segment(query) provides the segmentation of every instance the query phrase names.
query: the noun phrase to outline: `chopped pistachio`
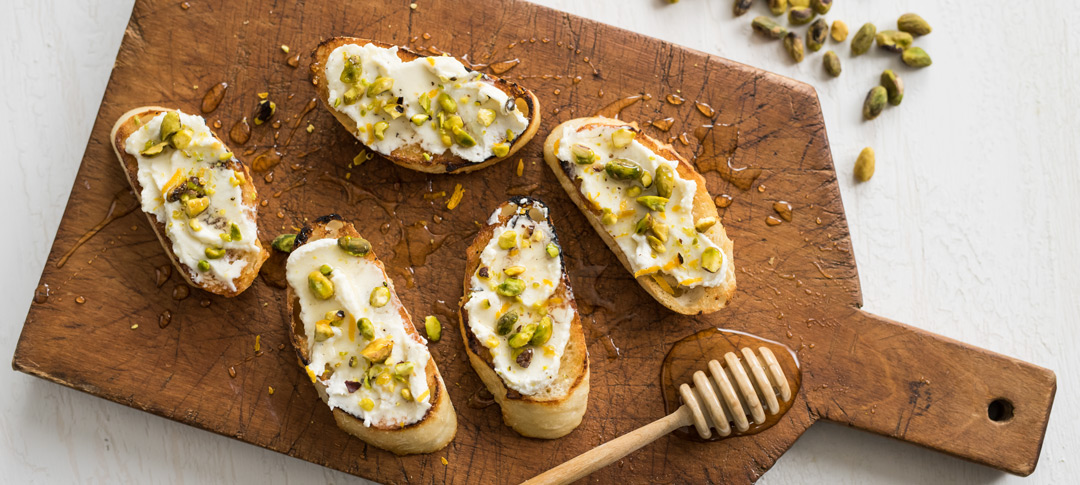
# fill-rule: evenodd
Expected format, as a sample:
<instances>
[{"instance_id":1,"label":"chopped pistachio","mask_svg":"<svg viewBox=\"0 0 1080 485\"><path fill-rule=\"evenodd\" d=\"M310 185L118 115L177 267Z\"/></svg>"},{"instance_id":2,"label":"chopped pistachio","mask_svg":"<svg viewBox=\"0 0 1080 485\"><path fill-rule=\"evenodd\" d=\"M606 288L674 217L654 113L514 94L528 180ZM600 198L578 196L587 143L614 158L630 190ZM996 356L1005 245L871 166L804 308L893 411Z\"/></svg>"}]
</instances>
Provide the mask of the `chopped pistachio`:
<instances>
[{"instance_id":1,"label":"chopped pistachio","mask_svg":"<svg viewBox=\"0 0 1080 485\"><path fill-rule=\"evenodd\" d=\"M374 137L378 140L385 140L385 132L389 126L388 122L384 121L380 121L375 123L373 127L373 133Z\"/></svg>"},{"instance_id":2,"label":"chopped pistachio","mask_svg":"<svg viewBox=\"0 0 1080 485\"><path fill-rule=\"evenodd\" d=\"M514 297L520 295L525 289L526 283L522 280L512 277L506 279L496 287L496 293L506 297Z\"/></svg>"},{"instance_id":3,"label":"chopped pistachio","mask_svg":"<svg viewBox=\"0 0 1080 485\"><path fill-rule=\"evenodd\" d=\"M505 231L500 235L498 240L498 244L500 248L509 250L517 246L517 233L514 231Z\"/></svg>"},{"instance_id":4,"label":"chopped pistachio","mask_svg":"<svg viewBox=\"0 0 1080 485\"><path fill-rule=\"evenodd\" d=\"M370 295L369 300L370 305L377 308L385 306L390 300L391 295L388 287L380 285L373 289Z\"/></svg>"},{"instance_id":5,"label":"chopped pistachio","mask_svg":"<svg viewBox=\"0 0 1080 485\"><path fill-rule=\"evenodd\" d=\"M320 266L319 271L322 274L328 276L332 274L333 270L333 269L330 265L324 264Z\"/></svg>"},{"instance_id":6,"label":"chopped pistachio","mask_svg":"<svg viewBox=\"0 0 1080 485\"><path fill-rule=\"evenodd\" d=\"M697 232L705 232L717 223L717 219L711 216L702 218L695 222L695 228Z\"/></svg>"},{"instance_id":7,"label":"chopped pistachio","mask_svg":"<svg viewBox=\"0 0 1080 485\"><path fill-rule=\"evenodd\" d=\"M626 147L633 141L636 136L635 132L625 128L621 128L612 133L612 143L615 149Z\"/></svg>"},{"instance_id":8,"label":"chopped pistachio","mask_svg":"<svg viewBox=\"0 0 1080 485\"><path fill-rule=\"evenodd\" d=\"M549 316L543 316L541 319L529 343L535 346L542 346L549 340L552 334L553 326L553 319Z\"/></svg>"},{"instance_id":9,"label":"chopped pistachio","mask_svg":"<svg viewBox=\"0 0 1080 485\"><path fill-rule=\"evenodd\" d=\"M329 321L325 320L319 320L315 326L315 334L314 334L316 342L321 342L326 340L334 336L334 332L332 327Z\"/></svg>"},{"instance_id":10,"label":"chopped pistachio","mask_svg":"<svg viewBox=\"0 0 1080 485\"><path fill-rule=\"evenodd\" d=\"M366 94L370 97L374 97L391 89L394 84L394 79L386 77L377 77L367 89Z\"/></svg>"},{"instance_id":11,"label":"chopped pistachio","mask_svg":"<svg viewBox=\"0 0 1080 485\"><path fill-rule=\"evenodd\" d=\"M477 113L477 119L483 126L487 127L491 125L494 121L496 117L496 114L494 110L486 108L480 108Z\"/></svg>"},{"instance_id":12,"label":"chopped pistachio","mask_svg":"<svg viewBox=\"0 0 1080 485\"><path fill-rule=\"evenodd\" d=\"M365 317L359 319L356 324L358 330L362 337L368 340L374 340L374 326L372 321Z\"/></svg>"},{"instance_id":13,"label":"chopped pistachio","mask_svg":"<svg viewBox=\"0 0 1080 485\"><path fill-rule=\"evenodd\" d=\"M223 248L206 247L204 251L205 255L208 259L218 259L222 257L226 254L226 250Z\"/></svg>"},{"instance_id":14,"label":"chopped pistachio","mask_svg":"<svg viewBox=\"0 0 1080 485\"><path fill-rule=\"evenodd\" d=\"M438 342L441 338L441 329L442 329L440 320L436 316L430 315L425 318L425 328L428 339L433 342Z\"/></svg>"},{"instance_id":15,"label":"chopped pistachio","mask_svg":"<svg viewBox=\"0 0 1080 485\"><path fill-rule=\"evenodd\" d=\"M390 355L393 347L393 341L387 338L380 338L372 341L360 351L361 356L374 363L384 363Z\"/></svg>"},{"instance_id":16,"label":"chopped pistachio","mask_svg":"<svg viewBox=\"0 0 1080 485\"><path fill-rule=\"evenodd\" d=\"M575 144L571 146L571 154L577 164L591 164L596 159L596 155L591 148L583 144Z\"/></svg>"},{"instance_id":17,"label":"chopped pistachio","mask_svg":"<svg viewBox=\"0 0 1080 485\"><path fill-rule=\"evenodd\" d=\"M204 272L209 271L210 267L209 261L205 260L200 260L197 265L198 270Z\"/></svg>"},{"instance_id":18,"label":"chopped pistachio","mask_svg":"<svg viewBox=\"0 0 1080 485\"><path fill-rule=\"evenodd\" d=\"M271 245L273 249L286 253L291 253L295 245L296 234L283 234L278 236L272 241Z\"/></svg>"},{"instance_id":19,"label":"chopped pistachio","mask_svg":"<svg viewBox=\"0 0 1080 485\"><path fill-rule=\"evenodd\" d=\"M546 245L545 250L549 257L555 258L559 256L560 250L559 246L552 242Z\"/></svg>"},{"instance_id":20,"label":"chopped pistachio","mask_svg":"<svg viewBox=\"0 0 1080 485\"><path fill-rule=\"evenodd\" d=\"M438 103L442 110L449 113L455 113L457 110L457 102L447 93L444 92L439 94L438 99Z\"/></svg>"},{"instance_id":21,"label":"chopped pistachio","mask_svg":"<svg viewBox=\"0 0 1080 485\"><path fill-rule=\"evenodd\" d=\"M507 340L510 347L515 349L523 347L529 343L537 329L538 325L535 323L531 323L526 325L518 332L514 334Z\"/></svg>"},{"instance_id":22,"label":"chopped pistachio","mask_svg":"<svg viewBox=\"0 0 1080 485\"><path fill-rule=\"evenodd\" d=\"M410 120L414 125L419 126L423 125L427 121L429 120L429 116L425 114L416 114L411 117Z\"/></svg>"},{"instance_id":23,"label":"chopped pistachio","mask_svg":"<svg viewBox=\"0 0 1080 485\"><path fill-rule=\"evenodd\" d=\"M318 270L311 272L308 277L309 287L317 298L322 300L326 300L330 298L334 295L334 286L331 280Z\"/></svg>"},{"instance_id":24,"label":"chopped pistachio","mask_svg":"<svg viewBox=\"0 0 1080 485\"><path fill-rule=\"evenodd\" d=\"M722 261L722 256L718 248L710 247L703 252L701 258L701 265L703 269L712 273L719 271Z\"/></svg>"},{"instance_id":25,"label":"chopped pistachio","mask_svg":"<svg viewBox=\"0 0 1080 485\"><path fill-rule=\"evenodd\" d=\"M502 315L496 322L496 333L499 335L508 335L520 317L517 312L513 310L510 310Z\"/></svg>"}]
</instances>

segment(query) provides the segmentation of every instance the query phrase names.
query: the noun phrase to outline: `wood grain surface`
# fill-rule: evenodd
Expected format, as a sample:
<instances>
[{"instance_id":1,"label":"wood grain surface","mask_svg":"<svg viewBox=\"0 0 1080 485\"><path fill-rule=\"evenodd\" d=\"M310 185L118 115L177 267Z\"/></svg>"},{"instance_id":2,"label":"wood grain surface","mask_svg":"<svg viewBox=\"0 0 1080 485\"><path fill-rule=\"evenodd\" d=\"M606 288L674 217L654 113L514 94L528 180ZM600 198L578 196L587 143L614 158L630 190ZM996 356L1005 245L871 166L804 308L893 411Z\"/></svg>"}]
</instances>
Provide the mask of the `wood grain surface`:
<instances>
[{"instance_id":1,"label":"wood grain surface","mask_svg":"<svg viewBox=\"0 0 1080 485\"><path fill-rule=\"evenodd\" d=\"M17 369L147 411L331 467L384 482L507 482L523 480L587 449L662 416L658 365L672 342L709 326L740 329L798 347L804 379L797 403L778 425L762 434L706 444L667 437L595 476L603 481L754 481L817 419L827 419L909 441L1020 474L1034 470L1055 387L1054 373L863 313L858 278L820 109L812 88L795 81L527 3L485 0L469 7L492 14L478 17L447 2L412 11L406 2L357 2L356 8L300 3L270 10L258 3L220 2L185 11L174 2L137 1L78 176L90 187L71 196L41 281L54 295L32 304L13 363ZM402 459L367 446L339 431L288 351L279 258L267 262L268 275L239 298L225 299L190 289L174 274L159 286L154 270L169 263L142 216L123 212L133 201L109 147L108 128L129 107L157 103L197 113L205 90L220 81L230 84L222 105L206 117L223 123L218 135L253 111L261 91L277 102L281 127L255 126L250 142L235 148L249 164L276 144L284 160L257 180L268 205L261 209L260 229L265 241L324 213L337 212L355 222L387 260L405 304L414 315L437 314L450 322L464 266L462 253L481 219L510 195L530 194L547 202L564 244L579 305L588 324L593 368L590 408L580 428L563 439L549 442L521 438L502 425L497 408L467 405L482 385L469 367L455 328L446 324L442 341L431 346L459 413L459 435L446 451ZM670 133L648 128L664 139L712 123L700 143L690 134L674 146L699 164L714 195L729 194L734 202L720 214L735 244L740 288L730 308L709 317L677 317L651 301L616 261L543 166L539 149L545 129L572 117L587 116L620 99L645 92L652 97L626 107L621 117L639 122L674 117ZM302 115L314 93L305 75L306 53L324 37L356 35L458 55L479 63L521 59L506 75L538 92L545 118L540 137L520 152L524 172L518 177L516 159L464 176L432 176L411 172L377 159L349 169L360 146L321 108ZM110 244L80 249L60 268L61 257L104 216L117 193L116 218L95 237ZM1000 397L1015 404L1015 417L999 424L987 419L987 404ZM772 227L764 221L782 199L794 207L792 220ZM450 211L445 202L457 183L466 191L461 205ZM717 109L711 118L693 106L696 100ZM676 92L687 101L678 107L663 100ZM286 63L297 52L304 53L297 69Z\"/></svg>"}]
</instances>

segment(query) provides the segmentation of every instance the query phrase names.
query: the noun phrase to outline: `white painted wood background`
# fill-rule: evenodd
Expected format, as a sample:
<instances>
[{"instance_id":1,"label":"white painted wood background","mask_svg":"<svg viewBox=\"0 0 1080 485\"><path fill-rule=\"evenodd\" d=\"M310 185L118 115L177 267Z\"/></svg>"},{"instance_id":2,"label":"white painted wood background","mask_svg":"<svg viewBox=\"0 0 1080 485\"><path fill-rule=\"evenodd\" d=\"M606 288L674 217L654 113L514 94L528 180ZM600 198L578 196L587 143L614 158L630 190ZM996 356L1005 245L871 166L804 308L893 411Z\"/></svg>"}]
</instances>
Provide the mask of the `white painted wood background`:
<instances>
[{"instance_id":1,"label":"white painted wood background","mask_svg":"<svg viewBox=\"0 0 1080 485\"><path fill-rule=\"evenodd\" d=\"M664 0L539 0L549 6L786 75L815 85L823 107L860 272L866 310L1047 367L1057 372L1059 390L1039 465L1031 479L1021 479L892 440L825 423L814 425L764 478L761 483L1068 483L1080 476L1077 374L1080 370L1080 163L1080 64L1080 31L1068 21L1076 9L1071 1L974 3L954 0L873 2L838 0L827 18L845 20L853 30L868 20L883 28L907 10L920 13L936 27L934 33L917 41L933 56L934 66L918 71L900 69L908 89L903 104L870 123L860 120L861 100L883 69L903 67L895 58L876 52L851 60L847 46L836 48L844 65L844 75L833 81L822 71L820 52L794 66L779 44L751 36L750 18L766 11L763 0L747 15L734 20L730 0L684 0L672 6ZM134 1L3 0L0 4L0 91L3 182L0 197L10 232L0 243L8 278L0 279L0 296L6 317L0 325L0 356L11 356L33 292L58 225ZM8 483L128 482L147 483L361 483L353 477L157 417L12 371L0 371L0 481ZM877 173L870 183L855 185L850 175L855 156L867 144L877 149Z\"/></svg>"}]
</instances>

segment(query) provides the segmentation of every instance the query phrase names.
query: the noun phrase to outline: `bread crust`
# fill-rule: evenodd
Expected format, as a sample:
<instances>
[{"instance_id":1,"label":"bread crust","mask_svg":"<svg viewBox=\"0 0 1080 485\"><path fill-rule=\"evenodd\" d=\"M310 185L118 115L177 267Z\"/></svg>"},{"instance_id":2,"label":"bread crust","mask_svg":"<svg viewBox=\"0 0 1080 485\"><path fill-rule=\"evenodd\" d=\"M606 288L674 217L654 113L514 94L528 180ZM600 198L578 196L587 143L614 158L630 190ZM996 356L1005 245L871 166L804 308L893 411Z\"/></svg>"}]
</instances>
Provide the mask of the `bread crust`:
<instances>
[{"instance_id":1,"label":"bread crust","mask_svg":"<svg viewBox=\"0 0 1080 485\"><path fill-rule=\"evenodd\" d=\"M235 297L244 291L253 283L264 261L268 258L269 254L259 239L255 241L260 251L245 253L244 258L247 262L240 276L233 280L234 291L221 281L209 279L202 284L195 283L196 269L188 267L180 262L172 247L172 243L167 237L165 224L157 220L156 215L143 211L170 260L188 284L225 297ZM176 110L155 106L145 106L133 109L123 114L114 125L111 131L111 137L113 149L128 181L138 198L143 188L138 179L138 160L126 152L125 143L128 137L141 127L134 118L151 118L161 113ZM236 171L242 171L245 175L245 183L241 186L243 199L242 204L253 209L257 215L258 207L253 201L258 198L251 174L246 164L236 161L228 161L228 167ZM219 141L223 139L215 134Z\"/></svg>"},{"instance_id":2,"label":"bread crust","mask_svg":"<svg viewBox=\"0 0 1080 485\"><path fill-rule=\"evenodd\" d=\"M557 379L563 383L569 382L566 393L556 396L536 396L524 395L507 388L501 377L494 371L494 364L490 353L475 336L468 326L469 313L465 306L470 297L471 278L480 265L480 256L490 240L495 237L494 230L511 218L515 212L504 208L543 203L527 197L522 197L503 203L500 207L502 213L496 222L484 225L466 251L466 269L464 279L464 294L460 302L459 327L470 363L501 408L505 424L526 437L552 439L561 437L573 431L579 424L587 408L590 368L583 328L570 285L569 277L564 268L555 295L562 298L570 304L574 315L570 328L570 336L560 362L560 369ZM554 228L549 216L546 221Z\"/></svg>"},{"instance_id":3,"label":"bread crust","mask_svg":"<svg viewBox=\"0 0 1080 485\"><path fill-rule=\"evenodd\" d=\"M637 133L636 140L661 156L678 162L677 170L680 177L694 181L697 187L694 198L692 214L695 220L705 217L719 218L715 205L706 187L706 180L694 167L671 146L654 139L642 133L635 123L601 117L589 117L569 120L554 128L544 143L544 159L571 199L579 208L599 235L630 273L634 272L625 254L607 231L601 221L601 213L585 200L580 191L580 181L573 179L570 162L559 161L555 149L555 144L566 127L579 132L594 126L609 126L629 129ZM720 247L729 262L723 284L715 287L698 287L678 296L667 293L650 275L642 275L635 279L653 298L666 307L681 314L691 315L712 313L724 308L734 294L736 288L733 243L728 237L722 224L718 222L703 234Z\"/></svg>"},{"instance_id":4,"label":"bread crust","mask_svg":"<svg viewBox=\"0 0 1080 485\"><path fill-rule=\"evenodd\" d=\"M421 420L403 427L373 425L365 426L362 420L340 409L333 409L333 416L339 428L371 445L400 455L430 453L442 449L454 438L457 428L456 413L434 359L430 358L425 369L432 405ZM345 236L361 237L352 224L343 221L340 216L333 214L316 219L313 226L307 226L297 235L295 249L308 242L326 238L337 238ZM286 302L289 321L289 334L301 368L305 368L309 362L307 338L303 322L300 318L300 301L290 284L287 288ZM405 330L410 336L419 337L409 313L402 304L382 263L372 249L365 258L374 263L381 270L391 292L391 305L395 305L406 323ZM325 386L316 381L315 386L323 402L329 401Z\"/></svg>"},{"instance_id":5,"label":"bread crust","mask_svg":"<svg viewBox=\"0 0 1080 485\"><path fill-rule=\"evenodd\" d=\"M449 151L437 155L432 154L431 160L426 160L422 157L424 152L419 144L406 145L395 150L389 156L384 156L395 164L417 171L431 173L466 173L481 169L512 157L517 151L531 140L540 126L541 118L539 101L533 92L505 79L485 74L485 78L492 80L495 86L513 98L523 99L529 111L527 115L529 122L525 130L512 144L507 155L500 157L493 156L481 162L471 162L454 155ZM334 37L319 44L313 51L310 67L310 74L319 98L328 110L354 137L357 135L355 123L348 115L333 108L329 101L328 85L325 75L325 64L331 52L342 45L349 44L365 45L369 43L382 48L394 47L394 45L368 39L353 37ZM404 46L398 46L398 56L402 61L407 62L424 56ZM469 64L463 62L467 69Z\"/></svg>"}]
</instances>

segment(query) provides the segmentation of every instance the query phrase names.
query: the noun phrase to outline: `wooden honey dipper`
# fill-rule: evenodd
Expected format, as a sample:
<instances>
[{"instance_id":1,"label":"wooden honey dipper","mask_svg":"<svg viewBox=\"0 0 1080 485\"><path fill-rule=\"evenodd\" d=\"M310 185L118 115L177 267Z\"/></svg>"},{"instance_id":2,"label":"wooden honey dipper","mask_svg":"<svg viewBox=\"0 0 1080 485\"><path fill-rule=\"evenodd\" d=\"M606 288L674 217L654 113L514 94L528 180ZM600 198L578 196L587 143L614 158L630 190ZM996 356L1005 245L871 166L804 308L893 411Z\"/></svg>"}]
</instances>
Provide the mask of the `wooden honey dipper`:
<instances>
[{"instance_id":1,"label":"wooden honey dipper","mask_svg":"<svg viewBox=\"0 0 1080 485\"><path fill-rule=\"evenodd\" d=\"M768 347L760 346L756 353L749 347L741 348L742 359L734 352L727 352L723 357L724 364L714 359L707 363L708 374L699 370L692 375L693 387L684 382L679 387L682 405L673 413L586 452L523 483L526 484L558 484L569 483L584 477L610 464L636 450L677 429L692 425L702 439L711 439L714 427L718 436L727 437L734 433L743 433L750 429L751 421L758 426L766 422L766 413L775 416L788 408L781 404L788 404L793 397L792 387L775 355Z\"/></svg>"}]
</instances>

